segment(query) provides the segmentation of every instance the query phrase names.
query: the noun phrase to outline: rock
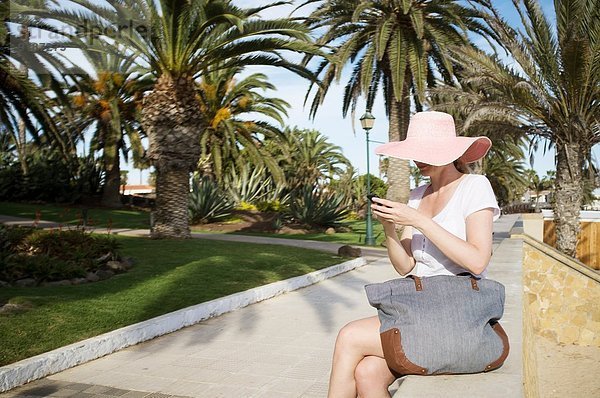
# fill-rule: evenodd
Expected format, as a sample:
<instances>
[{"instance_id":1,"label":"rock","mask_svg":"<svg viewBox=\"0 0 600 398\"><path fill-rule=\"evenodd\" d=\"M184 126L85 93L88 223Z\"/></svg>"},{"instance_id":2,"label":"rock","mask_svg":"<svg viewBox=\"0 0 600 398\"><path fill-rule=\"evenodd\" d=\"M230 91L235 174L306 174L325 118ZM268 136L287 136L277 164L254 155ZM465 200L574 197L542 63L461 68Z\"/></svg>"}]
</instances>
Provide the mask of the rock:
<instances>
[{"instance_id":1,"label":"rock","mask_svg":"<svg viewBox=\"0 0 600 398\"><path fill-rule=\"evenodd\" d=\"M9 283L5 281L0 280L0 288L5 287L9 287L11 286L10 283Z\"/></svg>"},{"instance_id":2,"label":"rock","mask_svg":"<svg viewBox=\"0 0 600 398\"><path fill-rule=\"evenodd\" d=\"M15 304L11 303L7 303L2 306L0 306L0 314L12 314L22 312L28 309L28 306L26 305Z\"/></svg>"},{"instance_id":3,"label":"rock","mask_svg":"<svg viewBox=\"0 0 600 398\"><path fill-rule=\"evenodd\" d=\"M276 233L281 234L299 235L303 235L308 233L308 231L304 229L298 228L291 228L288 226L284 226Z\"/></svg>"},{"instance_id":4,"label":"rock","mask_svg":"<svg viewBox=\"0 0 600 398\"><path fill-rule=\"evenodd\" d=\"M109 252L102 256L97 259L96 260L97 263L102 263L111 258L112 254L112 253Z\"/></svg>"},{"instance_id":5,"label":"rock","mask_svg":"<svg viewBox=\"0 0 600 398\"><path fill-rule=\"evenodd\" d=\"M325 230L325 234L330 235L332 235L336 233L336 230L332 227L330 227Z\"/></svg>"},{"instance_id":6,"label":"rock","mask_svg":"<svg viewBox=\"0 0 600 398\"><path fill-rule=\"evenodd\" d=\"M349 245L343 245L345 246L341 246L338 250L338 255L342 257L352 257L350 258L360 257L362 253L360 248L356 248Z\"/></svg>"},{"instance_id":7,"label":"rock","mask_svg":"<svg viewBox=\"0 0 600 398\"><path fill-rule=\"evenodd\" d=\"M132 268L133 267L135 263L135 259L132 257L123 257L121 260L121 262L125 267L128 270Z\"/></svg>"},{"instance_id":8,"label":"rock","mask_svg":"<svg viewBox=\"0 0 600 398\"><path fill-rule=\"evenodd\" d=\"M36 286L36 280L32 278L25 278L23 279L18 280L15 282L15 286L20 287L31 287Z\"/></svg>"},{"instance_id":9,"label":"rock","mask_svg":"<svg viewBox=\"0 0 600 398\"><path fill-rule=\"evenodd\" d=\"M42 286L47 286L51 287L56 286L68 286L72 284L70 280L61 280L59 281L54 281L44 282L43 281Z\"/></svg>"},{"instance_id":10,"label":"rock","mask_svg":"<svg viewBox=\"0 0 600 398\"><path fill-rule=\"evenodd\" d=\"M100 280L99 276L92 272L88 272L86 276L86 280L90 282L95 282L99 280Z\"/></svg>"},{"instance_id":11,"label":"rock","mask_svg":"<svg viewBox=\"0 0 600 398\"><path fill-rule=\"evenodd\" d=\"M111 278L115 274L113 271L109 270L100 270L96 271L96 274L100 281L101 280L105 280Z\"/></svg>"},{"instance_id":12,"label":"rock","mask_svg":"<svg viewBox=\"0 0 600 398\"><path fill-rule=\"evenodd\" d=\"M70 280L72 285L77 285L84 284L90 282L85 278L74 278Z\"/></svg>"},{"instance_id":13,"label":"rock","mask_svg":"<svg viewBox=\"0 0 600 398\"><path fill-rule=\"evenodd\" d=\"M126 266L121 262L119 261L109 261L106 263L106 267L110 270L117 272L123 272L127 270Z\"/></svg>"}]
</instances>

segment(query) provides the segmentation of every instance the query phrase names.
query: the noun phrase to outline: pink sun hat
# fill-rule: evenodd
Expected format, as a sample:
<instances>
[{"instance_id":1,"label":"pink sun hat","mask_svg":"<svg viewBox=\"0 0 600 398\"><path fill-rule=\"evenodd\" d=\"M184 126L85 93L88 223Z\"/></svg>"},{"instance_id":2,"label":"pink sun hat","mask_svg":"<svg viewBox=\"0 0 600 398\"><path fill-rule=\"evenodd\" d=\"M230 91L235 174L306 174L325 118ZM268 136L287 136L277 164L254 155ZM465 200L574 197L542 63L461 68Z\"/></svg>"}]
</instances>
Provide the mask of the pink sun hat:
<instances>
[{"instance_id":1,"label":"pink sun hat","mask_svg":"<svg viewBox=\"0 0 600 398\"><path fill-rule=\"evenodd\" d=\"M486 136L474 137L457 136L453 117L448 113L433 111L415 113L410 120L406 139L402 141L395 141L378 146L375 150L376 155L384 155L396 158L412 160L436 166L446 165L460 158L465 163L473 163L486 155L492 144L491 140Z\"/></svg>"}]
</instances>

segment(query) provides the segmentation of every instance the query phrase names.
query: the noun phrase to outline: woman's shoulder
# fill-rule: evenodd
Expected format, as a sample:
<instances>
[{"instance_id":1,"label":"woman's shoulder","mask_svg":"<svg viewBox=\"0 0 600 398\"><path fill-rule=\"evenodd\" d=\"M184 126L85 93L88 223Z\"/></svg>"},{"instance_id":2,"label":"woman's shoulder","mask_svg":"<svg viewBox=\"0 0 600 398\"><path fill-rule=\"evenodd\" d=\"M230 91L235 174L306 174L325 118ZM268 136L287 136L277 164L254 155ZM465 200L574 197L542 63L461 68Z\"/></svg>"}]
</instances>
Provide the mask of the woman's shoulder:
<instances>
[{"instance_id":1,"label":"woman's shoulder","mask_svg":"<svg viewBox=\"0 0 600 398\"><path fill-rule=\"evenodd\" d=\"M471 187L491 187L491 184L489 180L485 175L479 174L466 174L465 177L466 181L465 185L469 185Z\"/></svg>"}]
</instances>

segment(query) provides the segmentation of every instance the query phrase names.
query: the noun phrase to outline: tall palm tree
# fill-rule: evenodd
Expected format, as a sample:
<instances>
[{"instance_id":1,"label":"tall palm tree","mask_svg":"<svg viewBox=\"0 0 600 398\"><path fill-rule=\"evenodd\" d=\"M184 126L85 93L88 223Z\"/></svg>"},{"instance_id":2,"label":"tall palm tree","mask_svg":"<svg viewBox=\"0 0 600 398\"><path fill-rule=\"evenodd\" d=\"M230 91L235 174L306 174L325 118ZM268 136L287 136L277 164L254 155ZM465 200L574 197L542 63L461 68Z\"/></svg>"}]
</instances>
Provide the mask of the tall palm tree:
<instances>
[{"instance_id":1,"label":"tall palm tree","mask_svg":"<svg viewBox=\"0 0 600 398\"><path fill-rule=\"evenodd\" d=\"M87 47L83 53L94 70L95 77L78 68L71 69L69 75L73 77L75 82L71 89L71 104L81 117L81 124L83 128L93 127L93 134L90 145L92 151L102 151L105 174L105 182L101 201L102 205L110 207L121 207L120 192L120 152L127 161L130 149L137 164L143 155L141 127L139 121L143 92L151 87L152 81L148 76L142 76L132 57L124 57L121 52L114 53L105 45L99 44L92 49ZM124 141L127 136L130 146Z\"/></svg>"},{"instance_id":2,"label":"tall palm tree","mask_svg":"<svg viewBox=\"0 0 600 398\"><path fill-rule=\"evenodd\" d=\"M78 38L84 45L103 38L94 34L99 31L107 33L109 43L119 43L138 56L140 64L147 65L156 77L156 84L145 97L142 112L142 125L149 139L148 158L156 169L156 191L155 224L152 231L152 237L189 237L188 202L190 172L196 169L201 152L199 138L205 130L196 91L197 80L202 74L218 69L249 65L267 65L285 68L307 78L313 77L305 67L288 61L281 51L318 52L318 48L310 43L308 29L298 22L287 19L262 20L258 13L281 3L275 3L256 8L246 9L234 6L230 0L106 0L101 2L86 0L70 0L80 6L77 10L62 8L37 13L36 15L73 24L85 36ZM130 22L130 28L119 29L125 21Z\"/></svg>"},{"instance_id":3,"label":"tall palm tree","mask_svg":"<svg viewBox=\"0 0 600 398\"><path fill-rule=\"evenodd\" d=\"M574 256L580 227L578 219L583 197L583 167L588 163L592 146L600 142L600 47L600 0L555 0L555 27L543 13L538 0L522 0L515 3L524 27L523 31L514 29L501 17L489 0L486 5L487 16L486 20L495 33L499 44L509 53L517 67L509 66L496 56L469 48L454 48L454 58L464 66L465 77L497 93L496 102L481 101L471 115L471 120L485 121L490 118L524 126L530 135L550 140L556 147L556 184L554 210L557 226L557 248L567 255Z\"/></svg>"},{"instance_id":4,"label":"tall palm tree","mask_svg":"<svg viewBox=\"0 0 600 398\"><path fill-rule=\"evenodd\" d=\"M0 13L3 21L0 25L0 126L10 135L11 139L20 155L23 171L26 172L27 166L23 163L25 159L26 131L30 134L34 144L39 145L43 141L55 144L60 148L62 156L66 158L74 151L75 146L57 125L58 121L52 110L55 104L46 93L52 86L56 87L58 83L53 77L44 61L49 59L48 53L39 49L40 45L33 43L29 40L29 27L35 27L52 33L55 29L38 21L28 19L19 13L22 1L18 2L2 1L0 5ZM11 29L10 24L18 25L19 29Z\"/></svg>"},{"instance_id":5,"label":"tall palm tree","mask_svg":"<svg viewBox=\"0 0 600 398\"><path fill-rule=\"evenodd\" d=\"M425 99L426 88L435 84L435 77L438 73L444 81L451 81L453 73L452 65L444 52L445 46L470 44L465 31L490 32L477 19L478 13L475 9L461 5L458 1L438 0L332 0L321 3L308 19L309 26L324 31L317 43L331 48L331 56L321 62L316 71L323 78L323 85L317 88L310 111L314 115L332 83L340 80L346 64L352 65L353 69L346 85L342 106L343 116L351 109L354 113L359 97L365 97L367 109L371 109L378 91L382 89L387 114L389 118L389 141L397 141L405 138L410 116L411 98L413 99L417 110L421 110ZM407 161L391 159L388 174L388 198L404 201L408 200L410 168ZM313 3L317 0L309 0L305 4Z\"/></svg>"},{"instance_id":6,"label":"tall palm tree","mask_svg":"<svg viewBox=\"0 0 600 398\"><path fill-rule=\"evenodd\" d=\"M505 141L495 146L493 144L491 150L481 164L482 172L489 179L500 206L509 204L519 199L521 195L527 188L528 182L524 175L524 150L527 141L523 139L520 143L516 143L509 141Z\"/></svg>"},{"instance_id":7,"label":"tall palm tree","mask_svg":"<svg viewBox=\"0 0 600 398\"><path fill-rule=\"evenodd\" d=\"M267 76L261 73L256 73L243 77L239 77L244 68L235 67L213 71L203 75L198 87L200 110L206 128L201 137L202 155L200 161L200 167L204 175L211 175L220 179L229 167L239 170L250 161L256 167L265 167L278 183L283 181L283 174L274 158L262 148L262 141L266 138L273 138L283 134L282 129L289 104L281 99L264 96L260 91L275 90L275 86L267 81ZM268 119L274 120L277 124L269 123ZM256 120L262 116L265 120Z\"/></svg>"},{"instance_id":8,"label":"tall palm tree","mask_svg":"<svg viewBox=\"0 0 600 398\"><path fill-rule=\"evenodd\" d=\"M282 139L269 140L266 144L268 150L274 153L275 157L279 159L279 163L285 174L288 193L307 186L320 188L328 184L334 177L342 175L345 169L350 166L349 160L344 156L340 147L329 142L319 131L294 128L287 128Z\"/></svg>"}]
</instances>

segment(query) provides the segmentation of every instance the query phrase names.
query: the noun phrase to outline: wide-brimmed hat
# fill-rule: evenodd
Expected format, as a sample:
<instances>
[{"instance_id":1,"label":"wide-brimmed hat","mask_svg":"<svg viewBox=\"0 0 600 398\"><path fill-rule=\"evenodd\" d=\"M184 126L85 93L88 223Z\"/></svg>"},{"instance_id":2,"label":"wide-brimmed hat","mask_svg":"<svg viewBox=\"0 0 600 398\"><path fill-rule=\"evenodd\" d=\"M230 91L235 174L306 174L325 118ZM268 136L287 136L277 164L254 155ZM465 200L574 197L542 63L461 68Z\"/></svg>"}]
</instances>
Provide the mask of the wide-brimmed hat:
<instances>
[{"instance_id":1,"label":"wide-brimmed hat","mask_svg":"<svg viewBox=\"0 0 600 398\"><path fill-rule=\"evenodd\" d=\"M457 136L453 117L447 113L434 111L418 112L411 117L406 139L402 141L389 142L376 148L375 153L379 155L384 155L396 158L412 160L436 166L446 165L460 158L465 163L472 163L484 157L490 149L492 142L487 136L471 137Z\"/></svg>"}]
</instances>

